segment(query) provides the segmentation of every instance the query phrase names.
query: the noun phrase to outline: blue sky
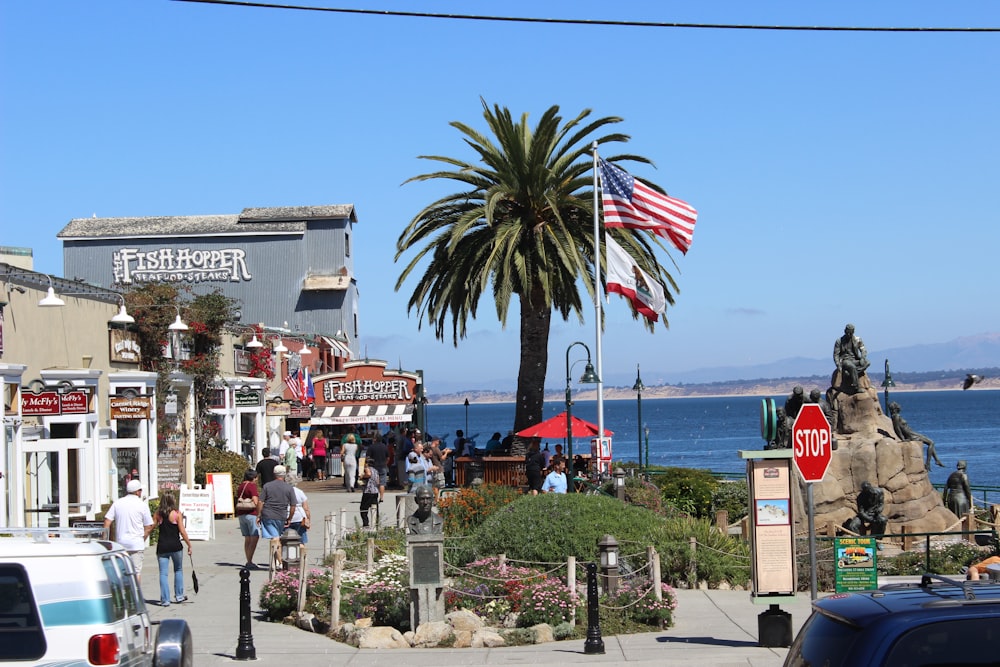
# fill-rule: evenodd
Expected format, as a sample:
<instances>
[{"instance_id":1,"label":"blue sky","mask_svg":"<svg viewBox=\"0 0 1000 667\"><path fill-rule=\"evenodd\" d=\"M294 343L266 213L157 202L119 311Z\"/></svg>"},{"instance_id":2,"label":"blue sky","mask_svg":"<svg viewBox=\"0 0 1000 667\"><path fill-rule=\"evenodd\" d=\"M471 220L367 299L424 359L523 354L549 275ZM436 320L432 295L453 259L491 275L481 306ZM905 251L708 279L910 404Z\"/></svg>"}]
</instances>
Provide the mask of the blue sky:
<instances>
[{"instance_id":1,"label":"blue sky","mask_svg":"<svg viewBox=\"0 0 1000 667\"><path fill-rule=\"evenodd\" d=\"M873 350L935 342L1000 330L995 259L1000 242L997 207L1000 156L1000 33L946 34L747 31L537 25L349 15L142 0L71 1L27 0L0 3L0 244L33 247L36 269L62 275L60 230L71 218L234 213L246 207L354 203L360 220L355 235L362 352L426 372L429 392L514 385L518 360L517 311L504 330L485 301L459 348L437 341L405 311L412 282L396 293L395 240L418 209L453 187L404 181L435 166L417 155L440 154L473 159L450 120L483 127L479 97L533 117L557 103L568 118L589 107L596 116L620 116L631 150L656 162L633 171L699 208L700 216L689 255L663 255L681 288L668 327L648 334L617 295L605 304L608 327L602 339L605 384L630 383L640 362L646 384L671 383L671 374L704 367L753 365L790 357L826 357L848 320ZM749 24L1000 27L1000 4L993 2L701 2L401 1L330 2L326 6L571 18ZM584 323L553 321L547 387L564 385L566 346L578 339L594 348L593 308Z\"/></svg>"}]
</instances>

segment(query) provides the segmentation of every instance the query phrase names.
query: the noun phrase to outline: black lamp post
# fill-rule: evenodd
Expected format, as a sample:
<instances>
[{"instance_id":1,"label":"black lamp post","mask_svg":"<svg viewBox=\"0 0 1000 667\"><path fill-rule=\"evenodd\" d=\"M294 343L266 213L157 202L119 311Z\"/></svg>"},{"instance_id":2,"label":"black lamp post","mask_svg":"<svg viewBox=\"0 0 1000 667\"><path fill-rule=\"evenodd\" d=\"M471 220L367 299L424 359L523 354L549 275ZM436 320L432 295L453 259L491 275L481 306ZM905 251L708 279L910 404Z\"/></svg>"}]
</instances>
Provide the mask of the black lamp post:
<instances>
[{"instance_id":1,"label":"black lamp post","mask_svg":"<svg viewBox=\"0 0 1000 667\"><path fill-rule=\"evenodd\" d=\"M640 374L639 364L637 364L637 376L636 381L632 388L637 394L637 418L638 448L638 466L641 473L643 460L642 451L642 434L639 428L639 424L642 424L642 417L641 398L644 387ZM647 440L648 443L648 435Z\"/></svg>"},{"instance_id":2,"label":"black lamp post","mask_svg":"<svg viewBox=\"0 0 1000 667\"><path fill-rule=\"evenodd\" d=\"M599 383L600 381L591 362L590 350L584 342L575 341L568 346L566 352L566 393L565 397L567 425L566 432L567 471L571 470L573 461L572 428L572 414L571 383L570 350L577 345L583 346L587 353L587 361L584 373L580 379L580 383ZM571 491L575 490L575 484L571 483L569 485ZM572 480L571 472L567 478Z\"/></svg>"},{"instance_id":3,"label":"black lamp post","mask_svg":"<svg viewBox=\"0 0 1000 667\"><path fill-rule=\"evenodd\" d=\"M886 415L890 414L889 407L889 388L896 386L890 374L888 359L885 359L885 372L884 379L881 385L884 389L885 409L885 413Z\"/></svg>"}]
</instances>

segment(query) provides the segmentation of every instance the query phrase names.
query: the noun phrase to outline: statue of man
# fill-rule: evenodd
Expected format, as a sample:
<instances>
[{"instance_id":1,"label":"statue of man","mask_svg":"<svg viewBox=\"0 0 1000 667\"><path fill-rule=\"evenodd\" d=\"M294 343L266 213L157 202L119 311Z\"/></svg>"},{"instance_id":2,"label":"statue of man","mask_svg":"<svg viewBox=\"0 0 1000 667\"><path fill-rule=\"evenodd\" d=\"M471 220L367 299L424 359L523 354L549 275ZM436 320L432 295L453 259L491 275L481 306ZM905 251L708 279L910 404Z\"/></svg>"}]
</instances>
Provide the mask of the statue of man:
<instances>
[{"instance_id":1,"label":"statue of man","mask_svg":"<svg viewBox=\"0 0 1000 667\"><path fill-rule=\"evenodd\" d=\"M796 385L793 389L791 394L787 397L784 406L785 412L788 418L794 421L805 401L804 388L801 386Z\"/></svg>"},{"instance_id":2,"label":"statue of man","mask_svg":"<svg viewBox=\"0 0 1000 667\"><path fill-rule=\"evenodd\" d=\"M857 515L843 524L845 528L856 534L884 535L887 523L887 517L883 514L884 506L884 493L881 488L875 487L869 482L865 480L857 498Z\"/></svg>"},{"instance_id":3,"label":"statue of man","mask_svg":"<svg viewBox=\"0 0 1000 667\"><path fill-rule=\"evenodd\" d=\"M958 517L962 517L969 512L971 505L971 491L966 473L966 460L958 460L956 471L950 474L946 482L944 493L944 498L947 508Z\"/></svg>"},{"instance_id":4,"label":"statue of man","mask_svg":"<svg viewBox=\"0 0 1000 667\"><path fill-rule=\"evenodd\" d=\"M833 354L834 363L841 374L841 386L846 388L847 392L853 394L859 392L859 378L870 365L864 344L860 337L854 336L855 328L853 324L848 323L845 327L844 334L835 343Z\"/></svg>"},{"instance_id":5,"label":"statue of man","mask_svg":"<svg viewBox=\"0 0 1000 667\"><path fill-rule=\"evenodd\" d=\"M925 470L930 470L930 463L932 458L938 466L943 467L943 464L937 456L934 441L924 435L913 430L908 424L905 419L900 416L901 408L899 404L895 402L891 402L889 408L894 431L897 437L902 441L916 441L921 442L927 445L927 450L925 464Z\"/></svg>"},{"instance_id":6,"label":"statue of man","mask_svg":"<svg viewBox=\"0 0 1000 667\"><path fill-rule=\"evenodd\" d=\"M419 485L414 492L417 510L406 519L409 534L441 534L443 530L443 520L437 513L433 512L433 493L430 487L426 485Z\"/></svg>"}]
</instances>

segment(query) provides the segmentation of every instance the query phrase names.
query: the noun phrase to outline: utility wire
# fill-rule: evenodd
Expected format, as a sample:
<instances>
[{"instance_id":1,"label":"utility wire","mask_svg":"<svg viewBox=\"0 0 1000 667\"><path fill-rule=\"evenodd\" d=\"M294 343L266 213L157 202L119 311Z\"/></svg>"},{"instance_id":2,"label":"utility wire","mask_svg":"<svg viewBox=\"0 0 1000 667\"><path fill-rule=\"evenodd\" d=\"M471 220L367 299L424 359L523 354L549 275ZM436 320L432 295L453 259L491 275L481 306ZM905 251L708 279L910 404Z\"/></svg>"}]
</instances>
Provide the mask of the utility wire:
<instances>
[{"instance_id":1,"label":"utility wire","mask_svg":"<svg viewBox=\"0 0 1000 667\"><path fill-rule=\"evenodd\" d=\"M386 10L358 9L281 4L266 2L255 2L247 0L173 0L175 1L248 7L365 15L502 22L575 25L666 28L741 30L797 31L861 32L912 32L935 33L1000 33L1000 27L898 27L876 26L810 26L667 22L543 18L477 15Z\"/></svg>"}]
</instances>

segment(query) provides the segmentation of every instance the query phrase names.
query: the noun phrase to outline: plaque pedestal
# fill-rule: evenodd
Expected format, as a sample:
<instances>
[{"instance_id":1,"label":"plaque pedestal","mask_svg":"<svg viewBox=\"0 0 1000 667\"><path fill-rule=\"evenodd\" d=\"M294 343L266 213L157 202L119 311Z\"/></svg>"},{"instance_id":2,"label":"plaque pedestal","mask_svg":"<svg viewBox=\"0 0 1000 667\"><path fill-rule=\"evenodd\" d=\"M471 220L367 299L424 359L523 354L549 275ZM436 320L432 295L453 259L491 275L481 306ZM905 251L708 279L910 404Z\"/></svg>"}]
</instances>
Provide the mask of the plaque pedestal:
<instances>
[{"instance_id":1,"label":"plaque pedestal","mask_svg":"<svg viewBox=\"0 0 1000 667\"><path fill-rule=\"evenodd\" d=\"M443 581L443 534L412 534L407 536L407 555L410 568L410 616L411 630L415 631L420 624L433 621L443 621L445 616Z\"/></svg>"}]
</instances>

